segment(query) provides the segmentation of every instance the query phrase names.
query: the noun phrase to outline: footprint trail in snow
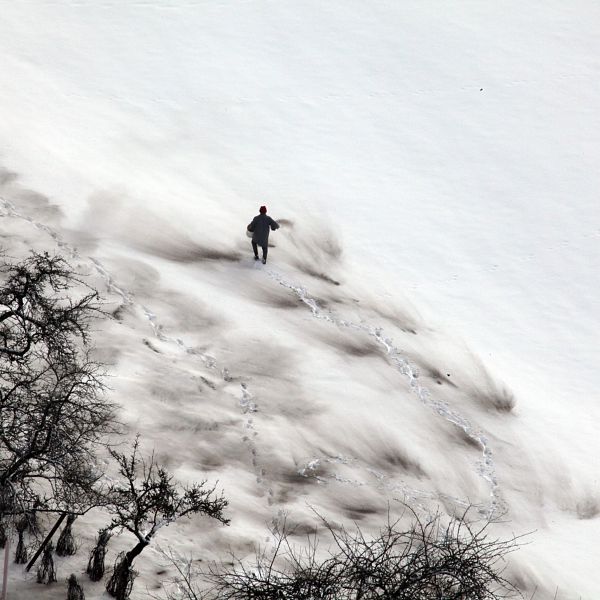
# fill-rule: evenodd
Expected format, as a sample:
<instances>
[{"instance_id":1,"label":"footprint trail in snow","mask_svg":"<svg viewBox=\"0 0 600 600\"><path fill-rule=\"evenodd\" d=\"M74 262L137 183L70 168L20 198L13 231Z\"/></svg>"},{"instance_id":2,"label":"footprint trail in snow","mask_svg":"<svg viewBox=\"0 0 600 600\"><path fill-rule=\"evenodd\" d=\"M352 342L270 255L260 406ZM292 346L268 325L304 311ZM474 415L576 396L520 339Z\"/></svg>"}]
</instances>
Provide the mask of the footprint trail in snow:
<instances>
[{"instance_id":1,"label":"footprint trail in snow","mask_svg":"<svg viewBox=\"0 0 600 600\"><path fill-rule=\"evenodd\" d=\"M47 234L56 244L60 250L75 260L89 260L104 282L108 291L120 297L122 301L122 306L131 307L138 306L147 320L156 339L176 346L185 353L196 356L204 363L205 368L219 371L224 382L230 382L234 379L226 367L220 368L216 359L211 355L199 352L197 348L186 345L182 339L169 336L165 333L157 315L143 304L136 302L134 294L125 288L118 285L111 274L97 258L90 256L82 257L76 248L64 241L58 232L26 215L20 213L10 201L0 197L0 208L4 208L4 215L25 221L35 228ZM263 489L270 505L272 504L274 493L267 479L266 470L259 464L258 453L255 441L258 433L254 425L253 415L257 412L258 408L246 383L241 381L239 397L236 397L240 410L245 417L242 441L248 449L258 485Z\"/></svg>"},{"instance_id":2,"label":"footprint trail in snow","mask_svg":"<svg viewBox=\"0 0 600 600\"><path fill-rule=\"evenodd\" d=\"M490 491L490 500L486 506L478 506L479 510L487 516L491 516L504 507L497 481L492 453L487 437L465 418L451 408L444 402L437 399L419 382L417 369L402 355L401 350L396 347L391 339L385 336L383 328L350 321L335 316L329 311L323 310L307 290L288 281L281 273L268 269L267 273L270 278L291 291L310 309L314 317L336 326L350 330L365 332L376 340L384 349L395 369L407 379L411 389L421 402L443 418L461 428L469 438L476 442L482 452L482 457L477 466L477 472L488 484ZM455 498L416 490L405 485L397 486L385 481L385 476L370 468L365 469L379 479L385 488L402 490L408 499L412 497L449 499L458 504L464 506L471 503ZM309 475L311 470L315 470L316 466L313 461L305 466L305 475ZM327 459L330 462L343 462L349 459Z\"/></svg>"},{"instance_id":3,"label":"footprint trail in snow","mask_svg":"<svg viewBox=\"0 0 600 600\"><path fill-rule=\"evenodd\" d=\"M313 316L330 324L350 330L365 332L376 340L384 349L395 369L407 379L411 389L420 401L439 415L463 430L467 436L476 442L482 451L482 457L477 466L477 472L487 483L490 489L490 500L487 505L478 507L483 514L492 515L503 505L499 490L490 446L485 435L467 420L443 402L434 398L431 394L418 380L418 372L394 345L392 340L386 337L382 328L353 322L337 317L321 308L318 303L305 288L290 282L281 274L269 269L267 273L269 277L293 293L310 309ZM165 333L157 315L151 310L135 300L134 294L117 284L111 274L97 258L87 257L103 280L108 290L121 298L124 306L139 306L149 323L155 337L163 342L173 344L185 353L198 356L207 369L220 370L223 380L229 381L233 379L226 367L220 368L215 358L185 344L183 340L169 336ZM360 466L358 461L353 457L315 458L298 471L302 476L324 480L314 474L320 462L349 465L361 468L375 480L375 486L388 492L402 492L404 500L417 503L421 500L429 499L447 501L459 506L468 506L468 501L442 494L419 490L405 484L391 481L383 474L368 466ZM247 384L241 381L239 396L237 400L240 410L246 417L242 439L248 449L258 485L262 487L270 505L273 501L273 490L269 482L265 468L261 466L255 441L258 433L253 419L259 411ZM74 259L82 259L76 248L63 241L60 235L50 227L18 212L12 203L0 196L0 207L4 208L5 216L21 219L50 236L61 250ZM330 478L342 484L357 486L372 485L363 481L348 479L333 473Z\"/></svg>"}]
</instances>

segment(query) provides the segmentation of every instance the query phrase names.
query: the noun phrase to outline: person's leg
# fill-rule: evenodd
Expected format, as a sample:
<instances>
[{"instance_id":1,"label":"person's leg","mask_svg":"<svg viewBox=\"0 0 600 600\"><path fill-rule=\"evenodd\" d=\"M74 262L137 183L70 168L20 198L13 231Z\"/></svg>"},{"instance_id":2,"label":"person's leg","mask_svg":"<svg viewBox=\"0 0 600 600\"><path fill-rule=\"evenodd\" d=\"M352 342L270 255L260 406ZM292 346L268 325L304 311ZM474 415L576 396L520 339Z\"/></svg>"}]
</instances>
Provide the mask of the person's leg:
<instances>
[{"instance_id":1,"label":"person's leg","mask_svg":"<svg viewBox=\"0 0 600 600\"><path fill-rule=\"evenodd\" d=\"M268 249L268 245L264 245L266 246L262 246L262 257L263 263L265 263L267 259Z\"/></svg>"},{"instance_id":2,"label":"person's leg","mask_svg":"<svg viewBox=\"0 0 600 600\"><path fill-rule=\"evenodd\" d=\"M252 246L255 258L255 260L258 260L259 257L258 252L258 246L256 242L252 241Z\"/></svg>"}]
</instances>

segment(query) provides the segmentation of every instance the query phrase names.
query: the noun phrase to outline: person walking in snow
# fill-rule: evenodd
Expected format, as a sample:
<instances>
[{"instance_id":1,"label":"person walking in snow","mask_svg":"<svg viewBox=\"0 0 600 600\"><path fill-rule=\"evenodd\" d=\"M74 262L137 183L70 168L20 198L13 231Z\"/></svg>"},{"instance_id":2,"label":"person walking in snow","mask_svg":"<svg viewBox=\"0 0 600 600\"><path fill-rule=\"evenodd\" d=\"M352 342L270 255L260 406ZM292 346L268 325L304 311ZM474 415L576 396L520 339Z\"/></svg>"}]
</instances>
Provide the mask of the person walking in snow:
<instances>
[{"instance_id":1,"label":"person walking in snow","mask_svg":"<svg viewBox=\"0 0 600 600\"><path fill-rule=\"evenodd\" d=\"M251 223L247 226L247 230L253 233L252 238L252 246L255 260L259 260L258 247L262 247L262 263L266 265L268 250L268 240L271 229L274 231L279 228L279 224L266 214L267 210L266 206L261 206L259 210L259 215L255 216Z\"/></svg>"}]
</instances>

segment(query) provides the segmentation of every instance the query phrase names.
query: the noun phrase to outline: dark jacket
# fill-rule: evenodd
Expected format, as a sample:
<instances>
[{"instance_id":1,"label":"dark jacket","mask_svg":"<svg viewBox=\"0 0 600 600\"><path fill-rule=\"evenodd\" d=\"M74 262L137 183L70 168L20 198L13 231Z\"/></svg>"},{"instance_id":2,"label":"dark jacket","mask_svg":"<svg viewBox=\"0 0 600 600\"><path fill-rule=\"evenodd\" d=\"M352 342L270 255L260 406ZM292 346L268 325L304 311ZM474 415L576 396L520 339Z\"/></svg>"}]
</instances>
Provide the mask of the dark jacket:
<instances>
[{"instance_id":1,"label":"dark jacket","mask_svg":"<svg viewBox=\"0 0 600 600\"><path fill-rule=\"evenodd\" d=\"M267 246L270 230L275 230L279 228L279 224L266 214L258 214L247 227L249 231L253 232L252 242L253 241L259 246Z\"/></svg>"}]
</instances>

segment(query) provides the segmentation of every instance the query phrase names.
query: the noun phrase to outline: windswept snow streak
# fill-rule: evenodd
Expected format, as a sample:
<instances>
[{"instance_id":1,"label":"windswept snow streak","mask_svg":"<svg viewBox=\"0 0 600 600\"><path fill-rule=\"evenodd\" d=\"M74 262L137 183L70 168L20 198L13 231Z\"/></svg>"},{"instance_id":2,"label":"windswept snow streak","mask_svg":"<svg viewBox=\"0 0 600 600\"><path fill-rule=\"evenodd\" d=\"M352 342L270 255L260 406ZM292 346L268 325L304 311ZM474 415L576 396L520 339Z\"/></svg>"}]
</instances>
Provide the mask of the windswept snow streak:
<instances>
[{"instance_id":1,"label":"windswept snow streak","mask_svg":"<svg viewBox=\"0 0 600 600\"><path fill-rule=\"evenodd\" d=\"M430 510L424 502L428 500L441 501L446 505L451 505L465 509L474 503L446 494L436 493L418 489L411 486L402 481L391 481L389 477L373 468L360 463L356 458L339 455L335 457L313 458L297 471L302 477L313 478L323 484L327 484L329 478L340 484L357 487L368 486L394 495L394 499L429 514ZM318 474L321 463L346 465L365 472L370 479L365 480L351 479L341 476L336 473L331 473L324 477ZM488 507L475 505L482 514L488 514ZM402 495L396 499L395 495Z\"/></svg>"},{"instance_id":2,"label":"windswept snow streak","mask_svg":"<svg viewBox=\"0 0 600 600\"><path fill-rule=\"evenodd\" d=\"M382 328L355 323L335 316L330 312L325 312L305 288L290 283L281 274L268 270L269 276L281 285L290 290L309 308L314 317L340 327L368 333L384 348L392 364L408 381L413 392L421 401L435 412L460 428L480 446L483 455L477 466L477 472L490 486L490 503L478 509L484 514L491 515L502 505L497 483L491 449L485 435L445 403L434 398L418 380L418 372L394 345L392 340L386 337ZM226 367L219 367L217 360L213 357L185 344L182 339L169 336L165 333L157 315L149 308L136 302L133 293L118 285L110 273L97 258L89 256L89 260L104 281L108 291L120 297L125 306L138 306L146 317L155 337L163 342L174 345L187 354L198 356L206 368L220 371L224 381L232 381L232 377ZM253 420L258 408L246 383L241 381L238 402L242 414L246 415L242 440L248 448L258 484L264 489L269 505L273 503L273 491L264 468L260 464L254 439L259 435ZM374 485L389 492L403 494L403 500L418 504L419 500L434 499L449 501L459 506L467 506L469 502L445 495L415 489L403 483L389 481L385 475L367 466L361 468L374 479ZM76 248L66 243L56 231L26 215L19 213L11 202L0 196L0 205L6 216L24 220L51 237L60 249L74 259L82 259ZM312 478L320 462L344 464L359 464L355 458L341 457L314 458L298 471L302 475ZM333 479L343 484L355 486L370 485L363 482L342 477L334 474Z\"/></svg>"},{"instance_id":3,"label":"windswept snow streak","mask_svg":"<svg viewBox=\"0 0 600 600\"><path fill-rule=\"evenodd\" d=\"M224 382L231 382L234 378L226 367L220 367L216 359L208 354L199 352L197 348L186 345L182 339L169 336L165 333L157 315L150 309L144 305L136 302L134 294L125 288L118 285L111 274L97 258L89 256L87 258L91 263L104 282L108 291L120 297L124 306L131 307L138 306L146 318L156 338L163 342L174 345L187 354L197 356L204 364L205 368L219 371ZM271 486L266 477L266 470L259 464L257 447L254 440L259 435L254 425L253 414L257 412L258 408L246 383L241 381L239 398L236 396L242 414L246 416L242 441L248 449L258 485L263 489L270 505L272 504L274 494ZM0 215L23 220L29 223L35 228L44 232L52 239L61 250L74 260L85 260L79 253L77 249L64 241L58 232L26 215L20 213L10 201L0 197L0 209L4 209L4 215Z\"/></svg>"},{"instance_id":4,"label":"windswept snow streak","mask_svg":"<svg viewBox=\"0 0 600 600\"><path fill-rule=\"evenodd\" d=\"M257 412L258 408L246 383L242 381L240 385L240 395L237 399L241 412L245 417L242 441L248 449L258 485L263 489L270 505L272 504L273 490L266 478L266 470L259 464L258 455L255 439L259 434L254 425L253 415ZM161 341L174 345L187 354L198 357L204 364L205 368L219 371L224 382L231 382L234 378L227 367L220 367L215 357L199 351L194 347L186 345L182 339L173 337L166 334L156 314L144 305L139 304L153 331L155 337ZM125 305L135 305L133 294L126 290L116 285L109 273L97 259L90 257L97 270L103 277L109 290L121 296Z\"/></svg>"},{"instance_id":5,"label":"windswept snow streak","mask_svg":"<svg viewBox=\"0 0 600 600\"><path fill-rule=\"evenodd\" d=\"M314 317L340 327L352 330L365 332L376 340L384 349L390 361L398 372L402 374L407 380L413 393L418 397L420 401L442 417L462 429L468 437L475 441L482 450L482 457L477 466L477 472L487 483L490 489L490 503L482 510L489 516L493 515L502 504L496 476L492 453L487 437L464 417L452 409L444 402L436 398L419 382L418 371L402 354L401 350L394 346L393 340L387 337L381 327L371 326L360 323L355 323L335 316L329 311L324 311L304 287L295 285L286 280L283 275L271 270L267 270L268 275L284 287L295 293L299 300L309 307ZM427 493L407 489L403 485L401 488L408 496L413 495L427 498ZM384 476L371 470L372 474L383 480ZM310 470L310 462L306 469Z\"/></svg>"}]
</instances>

